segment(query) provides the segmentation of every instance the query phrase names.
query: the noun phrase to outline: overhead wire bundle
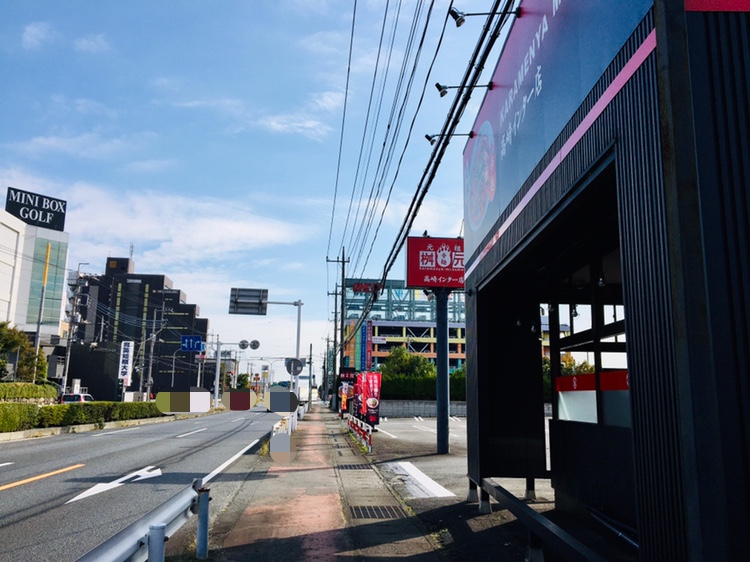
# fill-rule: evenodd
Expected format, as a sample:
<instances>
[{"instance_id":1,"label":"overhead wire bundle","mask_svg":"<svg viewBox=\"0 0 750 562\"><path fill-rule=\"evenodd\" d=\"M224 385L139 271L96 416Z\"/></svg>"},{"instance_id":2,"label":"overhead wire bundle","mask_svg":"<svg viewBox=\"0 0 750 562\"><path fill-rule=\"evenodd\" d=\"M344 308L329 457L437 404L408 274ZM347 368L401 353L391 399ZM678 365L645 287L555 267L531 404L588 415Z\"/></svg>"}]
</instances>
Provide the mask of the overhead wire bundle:
<instances>
[{"instance_id":1,"label":"overhead wire bundle","mask_svg":"<svg viewBox=\"0 0 750 562\"><path fill-rule=\"evenodd\" d=\"M425 12L423 2L419 1L416 5L394 97L385 130L379 156L368 199L364 204L362 198L370 161L373 155L377 124L370 124L370 111L378 70L377 64L373 78L367 116L363 131L356 173L346 218L341 247L349 230L349 254L354 260L352 268L363 276L379 234L412 133L414 125L430 80L430 75L441 46L449 16L447 11L434 53L424 79L419 99L413 114L385 199L382 195L399 141L399 137L421 54L428 31L435 2L431 2ZM463 77L416 189L402 224L383 267L379 286L384 287L389 274L401 251L438 170L444 154L484 69L485 64L500 35L503 26L509 18L514 0L495 0L468 63ZM341 348L353 338L370 312L378 294L372 292L347 340L338 343ZM327 252L330 252L340 171L346 115L344 114L335 192ZM387 60L391 60L401 2L399 2L393 21ZM388 72L382 76L376 115L380 114ZM390 3L385 8L378 52L379 61ZM355 28L356 4L355 0L350 47L350 62ZM357 184L363 159L367 162L358 192ZM421 35L412 55L417 33L423 14L424 18ZM370 131L369 152L364 156L368 127ZM379 218L372 239L370 233L379 209ZM351 221L352 208L356 208L355 218ZM365 205L360 221L360 205ZM354 235L354 227L358 222L359 226ZM347 92L350 78L347 73ZM359 200L354 196L359 193Z\"/></svg>"}]
</instances>

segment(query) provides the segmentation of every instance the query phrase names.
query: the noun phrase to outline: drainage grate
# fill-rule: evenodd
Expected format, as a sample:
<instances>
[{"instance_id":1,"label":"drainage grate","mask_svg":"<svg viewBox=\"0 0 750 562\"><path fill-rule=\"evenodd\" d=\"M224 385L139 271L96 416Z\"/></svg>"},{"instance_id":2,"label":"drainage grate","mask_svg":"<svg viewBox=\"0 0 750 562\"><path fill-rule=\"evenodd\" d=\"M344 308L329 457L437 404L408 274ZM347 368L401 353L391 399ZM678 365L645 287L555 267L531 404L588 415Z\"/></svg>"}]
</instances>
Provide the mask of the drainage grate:
<instances>
[{"instance_id":1,"label":"drainage grate","mask_svg":"<svg viewBox=\"0 0 750 562\"><path fill-rule=\"evenodd\" d=\"M400 506L385 506L350 506L352 518L357 519L398 519L408 517Z\"/></svg>"},{"instance_id":2,"label":"drainage grate","mask_svg":"<svg viewBox=\"0 0 750 562\"><path fill-rule=\"evenodd\" d=\"M367 469L372 468L370 464L357 463L359 464L343 464L339 465L335 468L337 468L340 470L348 470Z\"/></svg>"}]
</instances>

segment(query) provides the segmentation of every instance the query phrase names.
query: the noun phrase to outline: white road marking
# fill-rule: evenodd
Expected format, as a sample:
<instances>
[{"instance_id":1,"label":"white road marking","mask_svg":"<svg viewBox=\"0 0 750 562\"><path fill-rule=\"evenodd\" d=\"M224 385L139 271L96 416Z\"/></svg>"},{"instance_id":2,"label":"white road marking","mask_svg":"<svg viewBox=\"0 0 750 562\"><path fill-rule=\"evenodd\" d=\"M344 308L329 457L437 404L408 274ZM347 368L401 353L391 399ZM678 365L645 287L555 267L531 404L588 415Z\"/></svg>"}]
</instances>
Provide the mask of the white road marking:
<instances>
[{"instance_id":1,"label":"white road marking","mask_svg":"<svg viewBox=\"0 0 750 562\"><path fill-rule=\"evenodd\" d=\"M378 433L383 433L395 439L399 438L398 437L386 431L379 428L378 431Z\"/></svg>"},{"instance_id":2,"label":"white road marking","mask_svg":"<svg viewBox=\"0 0 750 562\"><path fill-rule=\"evenodd\" d=\"M162 474L160 469L153 466L149 466L134 472L108 483L97 484L88 490L69 500L66 504L107 491L111 490L123 485L125 481L135 476L131 482L159 476Z\"/></svg>"},{"instance_id":3,"label":"white road marking","mask_svg":"<svg viewBox=\"0 0 750 562\"><path fill-rule=\"evenodd\" d=\"M226 461L205 477L204 477L202 482L204 486L208 482L221 472L228 466L248 450L258 443L259 439L256 439L250 444L241 450L236 454L232 457Z\"/></svg>"},{"instance_id":4,"label":"white road marking","mask_svg":"<svg viewBox=\"0 0 750 562\"><path fill-rule=\"evenodd\" d=\"M4 463L0 463L0 467L4 466L8 466L14 464L13 462L6 462Z\"/></svg>"},{"instance_id":5,"label":"white road marking","mask_svg":"<svg viewBox=\"0 0 750 562\"><path fill-rule=\"evenodd\" d=\"M177 436L176 437L176 438L180 438L194 434L201 432L206 430L208 428L203 428L190 432Z\"/></svg>"},{"instance_id":6,"label":"white road marking","mask_svg":"<svg viewBox=\"0 0 750 562\"><path fill-rule=\"evenodd\" d=\"M243 417L239 418L238 418L231 420L232 424L234 422L240 421L246 419Z\"/></svg>"},{"instance_id":7,"label":"white road marking","mask_svg":"<svg viewBox=\"0 0 750 562\"><path fill-rule=\"evenodd\" d=\"M423 421L422 417L420 416L414 416L414 419L418 421Z\"/></svg>"},{"instance_id":8,"label":"white road marking","mask_svg":"<svg viewBox=\"0 0 750 562\"><path fill-rule=\"evenodd\" d=\"M454 496L456 495L440 485L425 474L411 463L409 462L397 462L396 464L412 478L416 481L420 489L424 491L424 497L445 497Z\"/></svg>"},{"instance_id":9,"label":"white road marking","mask_svg":"<svg viewBox=\"0 0 750 562\"><path fill-rule=\"evenodd\" d=\"M461 419L455 416L450 416L450 420L451 418L454 421L459 422L463 421Z\"/></svg>"},{"instance_id":10,"label":"white road marking","mask_svg":"<svg viewBox=\"0 0 750 562\"><path fill-rule=\"evenodd\" d=\"M93 434L90 436L95 437L104 436L123 432L137 430L142 428L138 427L133 427L135 428L131 428L113 431L104 433L99 433Z\"/></svg>"},{"instance_id":11,"label":"white road marking","mask_svg":"<svg viewBox=\"0 0 750 562\"><path fill-rule=\"evenodd\" d=\"M437 430L426 427L414 425L412 427L428 432L437 433Z\"/></svg>"}]
</instances>

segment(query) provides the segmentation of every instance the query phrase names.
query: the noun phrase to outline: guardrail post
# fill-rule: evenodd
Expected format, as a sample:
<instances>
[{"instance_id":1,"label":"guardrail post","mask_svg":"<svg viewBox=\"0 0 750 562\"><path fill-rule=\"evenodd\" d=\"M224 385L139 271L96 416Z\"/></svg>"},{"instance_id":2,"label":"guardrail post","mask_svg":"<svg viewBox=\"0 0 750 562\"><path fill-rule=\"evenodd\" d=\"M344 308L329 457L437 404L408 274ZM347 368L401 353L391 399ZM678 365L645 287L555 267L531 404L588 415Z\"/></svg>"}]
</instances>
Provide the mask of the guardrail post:
<instances>
[{"instance_id":1,"label":"guardrail post","mask_svg":"<svg viewBox=\"0 0 750 562\"><path fill-rule=\"evenodd\" d=\"M210 498L209 493L209 489L202 487L198 490L198 511L197 536L196 557L200 560L204 560L208 558L209 513L209 504Z\"/></svg>"},{"instance_id":2,"label":"guardrail post","mask_svg":"<svg viewBox=\"0 0 750 562\"><path fill-rule=\"evenodd\" d=\"M149 526L148 539L148 560L151 562L164 562L165 556L165 535L166 523L158 523Z\"/></svg>"}]
</instances>

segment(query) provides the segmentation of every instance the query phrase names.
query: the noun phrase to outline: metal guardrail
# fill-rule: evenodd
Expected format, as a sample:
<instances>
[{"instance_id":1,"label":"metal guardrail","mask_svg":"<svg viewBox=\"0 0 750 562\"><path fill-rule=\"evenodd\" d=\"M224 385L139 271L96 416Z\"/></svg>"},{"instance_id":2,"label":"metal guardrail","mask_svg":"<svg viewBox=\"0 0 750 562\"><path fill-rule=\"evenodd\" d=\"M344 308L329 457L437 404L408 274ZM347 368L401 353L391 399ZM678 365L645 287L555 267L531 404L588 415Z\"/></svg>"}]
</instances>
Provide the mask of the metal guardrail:
<instances>
[{"instance_id":1,"label":"metal guardrail","mask_svg":"<svg viewBox=\"0 0 750 562\"><path fill-rule=\"evenodd\" d=\"M143 561L158 562L164 560L164 541L175 532L195 513L199 514L197 549L197 559L204 559L208 558L208 516L209 490L203 487L203 479L195 479L192 484L132 524L81 557L77 562L138 562Z\"/></svg>"}]
</instances>

